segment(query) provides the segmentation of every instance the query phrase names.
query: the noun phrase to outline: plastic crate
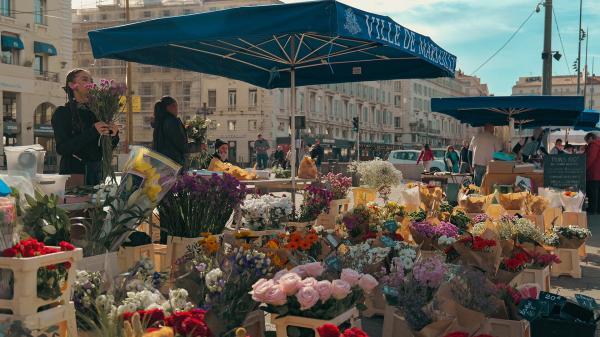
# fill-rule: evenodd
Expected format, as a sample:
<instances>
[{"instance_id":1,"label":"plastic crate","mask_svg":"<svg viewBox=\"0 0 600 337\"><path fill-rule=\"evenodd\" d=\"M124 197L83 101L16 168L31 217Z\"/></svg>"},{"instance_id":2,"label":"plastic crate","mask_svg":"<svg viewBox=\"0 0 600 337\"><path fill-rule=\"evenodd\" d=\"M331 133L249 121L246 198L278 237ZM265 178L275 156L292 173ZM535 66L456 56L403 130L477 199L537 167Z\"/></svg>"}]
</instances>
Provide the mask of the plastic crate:
<instances>
[{"instance_id":1,"label":"plastic crate","mask_svg":"<svg viewBox=\"0 0 600 337\"><path fill-rule=\"evenodd\" d=\"M488 322L490 325L492 333L491 334L496 337L531 337L531 331L529 322L525 320L516 321L514 320L506 320L489 318Z\"/></svg>"},{"instance_id":2,"label":"plastic crate","mask_svg":"<svg viewBox=\"0 0 600 337\"><path fill-rule=\"evenodd\" d=\"M150 258L154 265L156 271L162 271L166 254L166 245L156 244L149 244L133 247L122 247L117 254L119 269L120 273L126 272L144 257Z\"/></svg>"},{"instance_id":3,"label":"plastic crate","mask_svg":"<svg viewBox=\"0 0 600 337\"><path fill-rule=\"evenodd\" d=\"M37 313L25 315L10 315L0 314L0 323L4 324L15 321L21 321L26 328L32 330L32 336L45 336L44 331L52 327L57 328L58 336L63 337L78 337L75 315L75 310L73 302L67 302L66 304L57 306Z\"/></svg>"},{"instance_id":4,"label":"plastic crate","mask_svg":"<svg viewBox=\"0 0 600 337\"><path fill-rule=\"evenodd\" d=\"M542 269L537 269L529 268L522 271L511 283L512 286L518 286L524 284L530 283L534 283L538 285L542 291L550 292L550 268L549 266Z\"/></svg>"},{"instance_id":5,"label":"plastic crate","mask_svg":"<svg viewBox=\"0 0 600 337\"><path fill-rule=\"evenodd\" d=\"M71 294L71 287L75 279L75 273L77 262L81 260L83 255L81 247L71 251L63 251L51 254L27 258L12 258L0 257L0 269L12 270L13 277L12 298L8 299L0 299L0 309L9 310L13 315L24 316L35 314L40 307L52 304L64 304L69 303ZM37 296L37 273L39 268L65 262L71 262L71 267L68 271L66 281L62 290L62 295L55 299L43 300ZM60 249L60 247L54 247L53 248Z\"/></svg>"}]
</instances>

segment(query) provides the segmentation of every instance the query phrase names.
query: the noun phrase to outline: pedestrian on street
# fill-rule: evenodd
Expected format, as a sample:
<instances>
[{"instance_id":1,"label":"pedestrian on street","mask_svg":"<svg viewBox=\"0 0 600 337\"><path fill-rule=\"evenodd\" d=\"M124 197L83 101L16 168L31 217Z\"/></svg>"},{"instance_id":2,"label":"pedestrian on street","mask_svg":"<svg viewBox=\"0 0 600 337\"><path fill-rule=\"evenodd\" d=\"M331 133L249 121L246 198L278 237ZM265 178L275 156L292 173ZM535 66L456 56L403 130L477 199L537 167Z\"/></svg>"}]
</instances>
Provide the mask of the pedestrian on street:
<instances>
[{"instance_id":1,"label":"pedestrian on street","mask_svg":"<svg viewBox=\"0 0 600 337\"><path fill-rule=\"evenodd\" d=\"M454 173L458 173L459 171L459 156L452 145L448 146L444 157L448 165L449 172L450 171Z\"/></svg>"},{"instance_id":2,"label":"pedestrian on street","mask_svg":"<svg viewBox=\"0 0 600 337\"><path fill-rule=\"evenodd\" d=\"M462 144L462 147L460 153L460 167L459 172L462 173L468 173L470 172L470 168L469 149L469 142L465 139Z\"/></svg>"},{"instance_id":3,"label":"pedestrian on street","mask_svg":"<svg viewBox=\"0 0 600 337\"><path fill-rule=\"evenodd\" d=\"M587 214L600 214L600 138L595 133L591 132L584 137L585 142L587 143L586 152L586 166L587 180L586 184L587 188L588 205Z\"/></svg>"},{"instance_id":4,"label":"pedestrian on street","mask_svg":"<svg viewBox=\"0 0 600 337\"><path fill-rule=\"evenodd\" d=\"M422 160L424 168L424 171L429 172L431 168L432 162L434 160L434 156L428 144L424 144L422 149L417 160L417 166Z\"/></svg>"},{"instance_id":5,"label":"pedestrian on street","mask_svg":"<svg viewBox=\"0 0 600 337\"><path fill-rule=\"evenodd\" d=\"M185 166L185 156L187 152L187 137L184 126L181 120L177 117L178 113L178 105L176 100L170 96L163 96L160 100L156 102L154 106L153 141L153 149L158 152L168 157L179 164Z\"/></svg>"},{"instance_id":6,"label":"pedestrian on street","mask_svg":"<svg viewBox=\"0 0 600 337\"><path fill-rule=\"evenodd\" d=\"M487 168L487 164L493 159L494 152L501 151L503 148L502 141L494 135L494 126L491 124L486 124L483 131L473 137L469 146L469 149L472 153L472 171L474 174L474 182L477 186L481 186Z\"/></svg>"},{"instance_id":7,"label":"pedestrian on street","mask_svg":"<svg viewBox=\"0 0 600 337\"><path fill-rule=\"evenodd\" d=\"M258 134L257 139L254 144L254 148L256 153L257 163L257 169L262 170L268 168L268 158L269 160L268 151L270 148L269 144L267 140L263 138L262 134Z\"/></svg>"},{"instance_id":8,"label":"pedestrian on street","mask_svg":"<svg viewBox=\"0 0 600 337\"><path fill-rule=\"evenodd\" d=\"M278 145L276 150L273 156L274 160L274 166L278 166L284 168L285 168L285 165L286 155L283 150L283 147L280 145Z\"/></svg>"},{"instance_id":9,"label":"pedestrian on street","mask_svg":"<svg viewBox=\"0 0 600 337\"><path fill-rule=\"evenodd\" d=\"M321 165L324 158L324 150L322 146L320 145L320 141L318 138L315 142L315 143L310 152L310 157L315 160L316 165L320 172Z\"/></svg>"},{"instance_id":10,"label":"pedestrian on street","mask_svg":"<svg viewBox=\"0 0 600 337\"><path fill-rule=\"evenodd\" d=\"M98 120L95 114L87 106L89 90L88 85L94 82L90 74L86 69L74 69L67 74L66 84L63 88L67 95L67 103L57 108L52 116L51 122L54 132L57 152L61 157L58 173L68 175L79 175L83 177L83 184L93 186L100 184L102 174L101 170L102 150L98 139L102 135L111 135L113 146L117 145L119 141L119 128L114 124L107 124Z\"/></svg>"}]
</instances>

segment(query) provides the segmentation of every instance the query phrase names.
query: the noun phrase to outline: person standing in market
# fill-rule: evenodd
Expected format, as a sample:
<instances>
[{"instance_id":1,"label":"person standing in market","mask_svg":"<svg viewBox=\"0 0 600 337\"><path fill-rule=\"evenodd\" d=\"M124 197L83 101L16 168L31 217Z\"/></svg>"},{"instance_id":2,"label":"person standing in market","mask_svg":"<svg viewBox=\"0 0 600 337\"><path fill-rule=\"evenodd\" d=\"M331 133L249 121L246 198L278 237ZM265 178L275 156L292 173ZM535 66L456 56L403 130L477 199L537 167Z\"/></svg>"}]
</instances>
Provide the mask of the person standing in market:
<instances>
[{"instance_id":1,"label":"person standing in market","mask_svg":"<svg viewBox=\"0 0 600 337\"><path fill-rule=\"evenodd\" d=\"M469 142L465 139L462 144L462 148L461 149L459 158L460 162L460 167L459 172L462 173L469 173L470 171L470 166L469 161L470 163L469 156Z\"/></svg>"},{"instance_id":2,"label":"person standing in market","mask_svg":"<svg viewBox=\"0 0 600 337\"><path fill-rule=\"evenodd\" d=\"M472 171L474 175L474 184L480 187L487 169L487 165L493 158L494 152L501 151L503 148L502 141L494 135L494 126L491 124L486 124L483 131L474 136L470 142L469 149L472 153Z\"/></svg>"},{"instance_id":3,"label":"person standing in market","mask_svg":"<svg viewBox=\"0 0 600 337\"><path fill-rule=\"evenodd\" d=\"M216 158L225 163L228 163L229 154L228 153L229 147L228 143L220 139L216 139L215 144L215 152L212 156L212 158Z\"/></svg>"},{"instance_id":4,"label":"person standing in market","mask_svg":"<svg viewBox=\"0 0 600 337\"><path fill-rule=\"evenodd\" d=\"M159 153L164 155L183 166L185 165L185 158L187 151L187 137L184 126L181 120L177 117L178 113L178 105L176 100L170 96L164 96L154 104L154 114L153 149Z\"/></svg>"},{"instance_id":5,"label":"person standing in market","mask_svg":"<svg viewBox=\"0 0 600 337\"><path fill-rule=\"evenodd\" d=\"M274 161L274 166L276 165L280 167L285 168L286 155L283 150L283 147L280 145L278 145L273 155Z\"/></svg>"},{"instance_id":6,"label":"person standing in market","mask_svg":"<svg viewBox=\"0 0 600 337\"><path fill-rule=\"evenodd\" d=\"M310 157L315 160L316 165L318 169L319 170L320 170L322 162L324 158L324 150L322 146L320 145L320 141L318 138L315 142L315 143L310 152Z\"/></svg>"},{"instance_id":7,"label":"person standing in market","mask_svg":"<svg viewBox=\"0 0 600 337\"><path fill-rule=\"evenodd\" d=\"M89 91L89 87L93 82L90 73L84 69L74 69L67 74L65 87L63 87L67 95L67 103L57 108L52 115L51 123L54 131L57 153L61 156L59 168L59 173L73 176L80 175L83 184L92 186L97 185L101 182L102 171L101 173L102 150L98 138L103 135L112 135L113 146L117 145L119 141L118 135L119 131L118 126L114 124L107 124L98 120L95 113L87 106Z\"/></svg>"},{"instance_id":8,"label":"person standing in market","mask_svg":"<svg viewBox=\"0 0 600 337\"><path fill-rule=\"evenodd\" d=\"M417 164L418 166L420 162L423 162L424 170L424 171L429 172L431 168L432 162L434 160L434 156L428 144L424 144L422 149L417 160Z\"/></svg>"},{"instance_id":9,"label":"person standing in market","mask_svg":"<svg viewBox=\"0 0 600 337\"><path fill-rule=\"evenodd\" d=\"M563 145L562 139L558 139L555 141L555 145L554 147L550 152L552 155L565 153Z\"/></svg>"},{"instance_id":10,"label":"person standing in market","mask_svg":"<svg viewBox=\"0 0 600 337\"><path fill-rule=\"evenodd\" d=\"M451 145L449 146L448 146L444 157L447 163L449 171L453 172L454 173L458 173L459 171L459 156L452 145Z\"/></svg>"},{"instance_id":11,"label":"person standing in market","mask_svg":"<svg viewBox=\"0 0 600 337\"><path fill-rule=\"evenodd\" d=\"M268 141L263 138L262 134L258 134L257 139L254 144L254 148L256 153L257 163L257 169L262 170L268 168L268 151L270 148Z\"/></svg>"},{"instance_id":12,"label":"person standing in market","mask_svg":"<svg viewBox=\"0 0 600 337\"><path fill-rule=\"evenodd\" d=\"M586 184L587 188L588 205L587 214L600 214L600 139L597 134L590 132L583 138L587 144L586 149L586 172L587 180Z\"/></svg>"}]
</instances>

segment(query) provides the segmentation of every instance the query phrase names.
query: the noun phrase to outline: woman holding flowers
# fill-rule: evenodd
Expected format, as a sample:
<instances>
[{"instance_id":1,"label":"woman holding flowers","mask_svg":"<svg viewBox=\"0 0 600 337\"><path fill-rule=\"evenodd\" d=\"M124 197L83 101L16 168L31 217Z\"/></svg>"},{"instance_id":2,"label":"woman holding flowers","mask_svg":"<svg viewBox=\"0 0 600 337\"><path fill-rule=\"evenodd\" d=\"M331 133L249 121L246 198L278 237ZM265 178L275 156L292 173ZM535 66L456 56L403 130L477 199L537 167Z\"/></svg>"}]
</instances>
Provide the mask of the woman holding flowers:
<instances>
[{"instance_id":1,"label":"woman holding flowers","mask_svg":"<svg viewBox=\"0 0 600 337\"><path fill-rule=\"evenodd\" d=\"M99 138L103 135L112 137L113 147L120 141L118 136L119 128L114 124L108 124L98 120L95 113L88 106L89 91L93 85L93 81L89 72L84 69L74 69L69 72L66 78L66 84L63 88L67 94L67 103L63 106L56 108L51 121L55 136L57 151L61 156L59 174L84 175L84 185L96 185L100 183L102 174L101 164L102 160L102 150Z\"/></svg>"}]
</instances>

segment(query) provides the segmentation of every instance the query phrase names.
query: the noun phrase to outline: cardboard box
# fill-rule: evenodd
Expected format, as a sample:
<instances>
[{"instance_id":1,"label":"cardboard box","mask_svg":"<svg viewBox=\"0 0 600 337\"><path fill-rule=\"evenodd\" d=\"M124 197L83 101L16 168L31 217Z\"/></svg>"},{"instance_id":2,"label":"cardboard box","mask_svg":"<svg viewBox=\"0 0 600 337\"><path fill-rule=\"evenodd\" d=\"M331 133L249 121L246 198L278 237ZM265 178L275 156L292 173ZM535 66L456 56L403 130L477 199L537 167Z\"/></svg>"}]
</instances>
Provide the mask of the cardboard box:
<instances>
[{"instance_id":1,"label":"cardboard box","mask_svg":"<svg viewBox=\"0 0 600 337\"><path fill-rule=\"evenodd\" d=\"M535 166L532 164L516 164L513 169L513 173L532 173L534 170Z\"/></svg>"},{"instance_id":2,"label":"cardboard box","mask_svg":"<svg viewBox=\"0 0 600 337\"><path fill-rule=\"evenodd\" d=\"M513 169L515 165L515 161L490 161L488 164L487 168L487 172L490 173L513 173Z\"/></svg>"}]
</instances>

